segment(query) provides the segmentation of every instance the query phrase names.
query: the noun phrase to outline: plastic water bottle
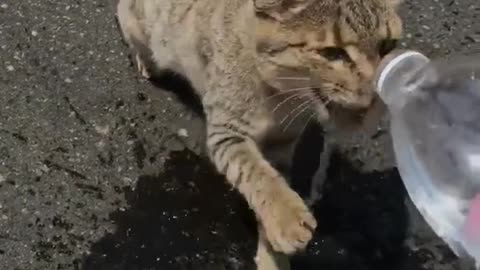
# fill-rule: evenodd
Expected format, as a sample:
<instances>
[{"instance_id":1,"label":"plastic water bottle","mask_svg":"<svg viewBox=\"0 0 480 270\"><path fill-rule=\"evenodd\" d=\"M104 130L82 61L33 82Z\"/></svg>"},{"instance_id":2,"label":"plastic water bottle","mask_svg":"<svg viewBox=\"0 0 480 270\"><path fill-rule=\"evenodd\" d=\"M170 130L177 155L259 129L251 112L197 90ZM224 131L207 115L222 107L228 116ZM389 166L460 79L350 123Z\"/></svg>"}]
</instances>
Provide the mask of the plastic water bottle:
<instances>
[{"instance_id":1,"label":"plastic water bottle","mask_svg":"<svg viewBox=\"0 0 480 270\"><path fill-rule=\"evenodd\" d=\"M444 59L432 61L422 54L414 51L398 51L386 58L382 63L376 77L376 91L389 109L391 120L391 132L398 170L411 199L432 229L447 243L457 256L475 258L479 270L480 258L480 58L470 57L459 57L448 60Z\"/></svg>"}]
</instances>

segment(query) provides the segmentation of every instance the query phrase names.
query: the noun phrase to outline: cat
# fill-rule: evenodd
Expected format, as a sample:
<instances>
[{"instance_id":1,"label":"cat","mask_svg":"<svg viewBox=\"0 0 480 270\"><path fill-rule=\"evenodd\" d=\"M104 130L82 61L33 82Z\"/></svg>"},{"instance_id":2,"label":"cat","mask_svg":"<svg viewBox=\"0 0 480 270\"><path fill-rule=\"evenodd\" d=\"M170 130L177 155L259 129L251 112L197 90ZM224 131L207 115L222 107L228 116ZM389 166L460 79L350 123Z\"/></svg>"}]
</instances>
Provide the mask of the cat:
<instances>
[{"instance_id":1,"label":"cat","mask_svg":"<svg viewBox=\"0 0 480 270\"><path fill-rule=\"evenodd\" d=\"M259 269L278 269L281 258L305 249L317 226L317 222L303 199L291 189L285 178L263 154L262 149L270 140L272 134L294 137L301 132L301 127L286 127L283 120L295 110L295 119L303 114L302 124L313 119L326 127L327 136L336 140L339 134L348 134L379 118L378 99L373 90L372 82L376 68L382 58L391 51L402 34L402 22L397 12L399 0L120 0L117 7L117 17L123 37L133 51L137 67L144 77L149 78L153 69L173 71L186 77L201 98L206 117L208 154L218 171L225 175L228 182L242 194L257 217L259 227L259 246L256 260ZM296 100L293 105L287 102Z\"/></svg>"}]
</instances>

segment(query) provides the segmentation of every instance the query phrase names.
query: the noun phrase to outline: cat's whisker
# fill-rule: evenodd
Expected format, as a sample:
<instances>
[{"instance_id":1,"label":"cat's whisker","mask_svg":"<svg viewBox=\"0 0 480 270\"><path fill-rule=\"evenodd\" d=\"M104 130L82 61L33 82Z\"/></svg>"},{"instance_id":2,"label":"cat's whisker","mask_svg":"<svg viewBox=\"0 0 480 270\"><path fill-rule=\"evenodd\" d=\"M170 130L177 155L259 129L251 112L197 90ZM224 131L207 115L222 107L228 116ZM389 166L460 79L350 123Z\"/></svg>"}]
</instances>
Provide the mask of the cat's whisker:
<instances>
[{"instance_id":1,"label":"cat's whisker","mask_svg":"<svg viewBox=\"0 0 480 270\"><path fill-rule=\"evenodd\" d=\"M294 109L287 113L287 115L280 121L280 125L284 125L282 124L294 113L298 110L302 108L307 104L313 101L309 99L295 107Z\"/></svg>"},{"instance_id":2,"label":"cat's whisker","mask_svg":"<svg viewBox=\"0 0 480 270\"><path fill-rule=\"evenodd\" d=\"M283 105L287 103L289 101L296 98L302 98L308 96L308 94L298 95L300 94L296 94L286 98L277 104L272 111L275 112Z\"/></svg>"},{"instance_id":3,"label":"cat's whisker","mask_svg":"<svg viewBox=\"0 0 480 270\"><path fill-rule=\"evenodd\" d=\"M302 109L295 115L291 119L284 128L283 131L284 132L288 129L295 120L299 118L298 117L308 109L312 103L311 100L307 100L311 102L308 103L304 105L306 106L303 106L303 109Z\"/></svg>"},{"instance_id":4,"label":"cat's whisker","mask_svg":"<svg viewBox=\"0 0 480 270\"><path fill-rule=\"evenodd\" d=\"M306 122L304 126L301 130L300 134L303 134L308 125L311 121L316 115L316 112L312 112Z\"/></svg>"},{"instance_id":5,"label":"cat's whisker","mask_svg":"<svg viewBox=\"0 0 480 270\"><path fill-rule=\"evenodd\" d=\"M308 81L312 80L308 77L277 77L274 79L283 80L294 80Z\"/></svg>"},{"instance_id":6,"label":"cat's whisker","mask_svg":"<svg viewBox=\"0 0 480 270\"><path fill-rule=\"evenodd\" d=\"M282 90L282 92L287 92L287 93L289 92L303 90L308 90L313 88L311 86L307 86L305 87L293 88L285 90Z\"/></svg>"},{"instance_id":7,"label":"cat's whisker","mask_svg":"<svg viewBox=\"0 0 480 270\"><path fill-rule=\"evenodd\" d=\"M332 101L332 98L328 97L326 97L326 101L324 101L323 105L325 106L329 105Z\"/></svg>"},{"instance_id":8,"label":"cat's whisker","mask_svg":"<svg viewBox=\"0 0 480 270\"><path fill-rule=\"evenodd\" d=\"M309 104L313 102L311 99L309 99L297 106L286 115L280 122L281 127L283 124L284 126L284 122L293 115L293 119L294 119L300 115L295 113L300 110L300 114L302 112L302 108L307 107L308 107Z\"/></svg>"},{"instance_id":9,"label":"cat's whisker","mask_svg":"<svg viewBox=\"0 0 480 270\"><path fill-rule=\"evenodd\" d=\"M285 90L275 94L269 96L265 98L264 103L272 98L287 94L289 94L293 92L299 92L309 90L312 88L310 87L300 87L302 88L297 88Z\"/></svg>"},{"instance_id":10,"label":"cat's whisker","mask_svg":"<svg viewBox=\"0 0 480 270\"><path fill-rule=\"evenodd\" d=\"M312 89L311 85L306 87L292 88L290 89L282 90L281 89L279 93L269 96L268 98L278 95L289 93L297 91L308 90Z\"/></svg>"}]
</instances>

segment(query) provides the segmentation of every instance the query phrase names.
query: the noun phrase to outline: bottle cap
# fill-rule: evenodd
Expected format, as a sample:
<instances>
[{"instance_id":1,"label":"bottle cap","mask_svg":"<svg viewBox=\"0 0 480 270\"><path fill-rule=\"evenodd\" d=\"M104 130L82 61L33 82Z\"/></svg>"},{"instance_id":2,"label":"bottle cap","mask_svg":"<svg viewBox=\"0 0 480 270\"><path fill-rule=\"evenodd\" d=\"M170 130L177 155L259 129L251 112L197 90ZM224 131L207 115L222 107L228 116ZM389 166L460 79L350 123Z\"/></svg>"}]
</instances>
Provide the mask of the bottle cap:
<instances>
[{"instance_id":1,"label":"bottle cap","mask_svg":"<svg viewBox=\"0 0 480 270\"><path fill-rule=\"evenodd\" d=\"M375 88L378 94L385 88L383 88L385 80L394 68L400 63L411 57L419 57L425 59L426 63L429 59L426 56L419 52L411 50L395 50L383 58L383 59L380 63L378 70L377 68L377 73L375 83Z\"/></svg>"}]
</instances>

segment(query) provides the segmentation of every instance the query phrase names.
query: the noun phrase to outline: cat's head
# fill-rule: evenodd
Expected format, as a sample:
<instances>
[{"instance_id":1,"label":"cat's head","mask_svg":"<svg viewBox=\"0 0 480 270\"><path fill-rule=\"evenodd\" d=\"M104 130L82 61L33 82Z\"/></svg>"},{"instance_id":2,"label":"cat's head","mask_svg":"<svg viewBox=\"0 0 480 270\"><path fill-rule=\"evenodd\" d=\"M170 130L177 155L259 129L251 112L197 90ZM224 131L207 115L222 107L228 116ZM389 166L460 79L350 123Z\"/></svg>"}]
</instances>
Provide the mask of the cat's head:
<instances>
[{"instance_id":1,"label":"cat's head","mask_svg":"<svg viewBox=\"0 0 480 270\"><path fill-rule=\"evenodd\" d=\"M260 71L266 81L277 89L311 97L315 102L318 108L339 107L356 110L363 110L371 105L375 97L372 82L375 71L381 59L394 48L402 33L402 22L396 10L400 1L396 0L253 0L255 6L257 21L256 40Z\"/></svg>"}]
</instances>

